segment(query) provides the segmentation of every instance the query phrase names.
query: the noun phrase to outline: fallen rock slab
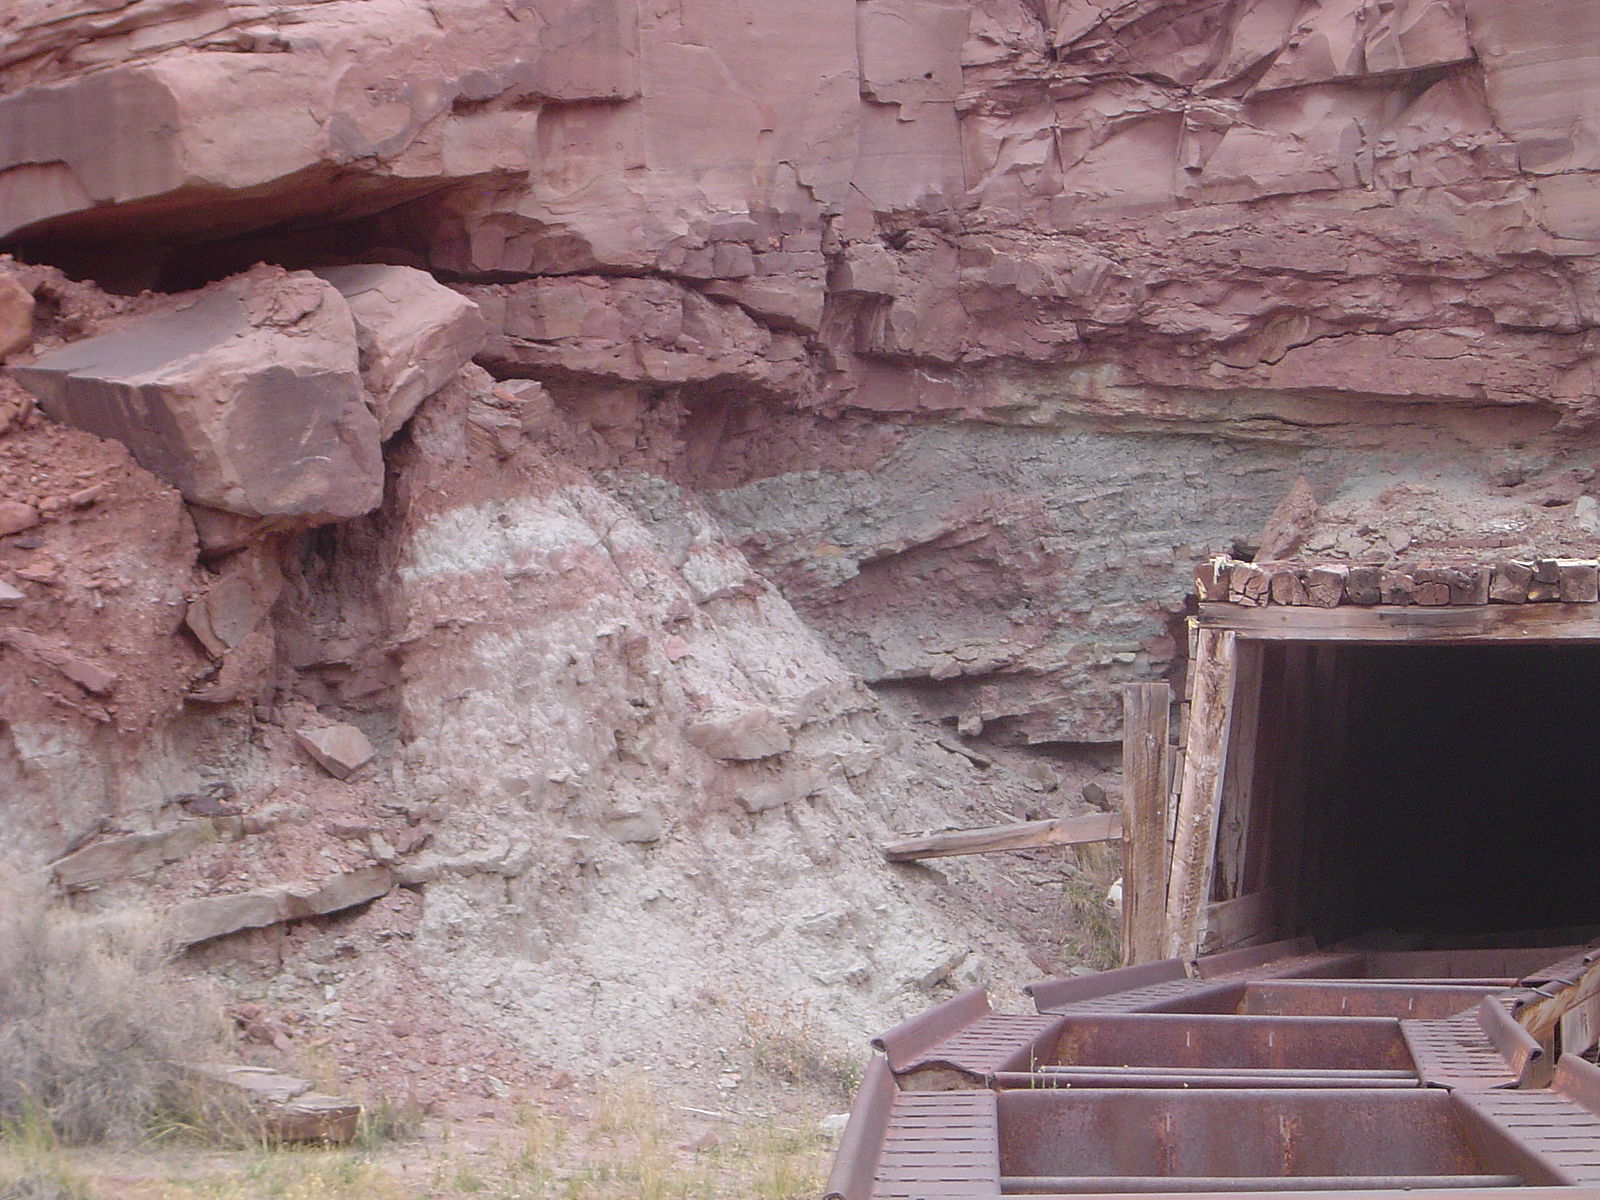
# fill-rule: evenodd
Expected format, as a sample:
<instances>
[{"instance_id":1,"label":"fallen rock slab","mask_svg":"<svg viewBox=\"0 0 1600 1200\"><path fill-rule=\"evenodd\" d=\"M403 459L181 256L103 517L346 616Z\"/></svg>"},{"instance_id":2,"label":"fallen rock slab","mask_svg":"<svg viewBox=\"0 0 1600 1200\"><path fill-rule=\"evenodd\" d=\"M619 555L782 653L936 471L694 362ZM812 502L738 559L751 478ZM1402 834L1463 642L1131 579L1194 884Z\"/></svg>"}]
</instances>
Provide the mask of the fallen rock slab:
<instances>
[{"instance_id":1,"label":"fallen rock slab","mask_svg":"<svg viewBox=\"0 0 1600 1200\"><path fill-rule=\"evenodd\" d=\"M363 1107L353 1100L313 1092L311 1082L260 1066L205 1064L191 1069L200 1076L244 1093L262 1121L261 1131L269 1141L281 1143L347 1143L355 1137Z\"/></svg>"},{"instance_id":2,"label":"fallen rock slab","mask_svg":"<svg viewBox=\"0 0 1600 1200\"><path fill-rule=\"evenodd\" d=\"M49 666L86 691L99 696L109 695L117 687L119 675L94 663L65 651L33 633L18 628L0 629L0 645L8 645L30 660Z\"/></svg>"},{"instance_id":3,"label":"fallen rock slab","mask_svg":"<svg viewBox=\"0 0 1600 1200\"><path fill-rule=\"evenodd\" d=\"M193 822L172 830L128 835L97 843L67 855L51 864L49 869L56 884L70 891L88 888L100 883L139 876L181 859L202 845L226 838L235 838L243 834L243 821L237 817L224 817Z\"/></svg>"},{"instance_id":4,"label":"fallen rock slab","mask_svg":"<svg viewBox=\"0 0 1600 1200\"><path fill-rule=\"evenodd\" d=\"M318 729L303 729L296 732L296 741L311 758L336 778L347 779L374 757L374 750L368 738L359 728L348 724L340 724Z\"/></svg>"},{"instance_id":5,"label":"fallen rock slab","mask_svg":"<svg viewBox=\"0 0 1600 1200\"><path fill-rule=\"evenodd\" d=\"M190 503L248 519L249 528L304 529L370 512L381 501L383 474L377 421L366 402L359 373L356 334L349 307L334 286L309 273L261 267L219 285L185 308L147 318L116 331L69 344L12 371L52 419L125 444L142 467L179 489Z\"/></svg>"},{"instance_id":6,"label":"fallen rock slab","mask_svg":"<svg viewBox=\"0 0 1600 1200\"><path fill-rule=\"evenodd\" d=\"M486 330L477 305L420 270L402 266L371 264L318 269L316 274L337 288L350 307L359 340L361 374L377 415L380 439L387 440L409 419L421 402L439 390L481 348Z\"/></svg>"},{"instance_id":7,"label":"fallen rock slab","mask_svg":"<svg viewBox=\"0 0 1600 1200\"><path fill-rule=\"evenodd\" d=\"M307 882L223 896L204 897L179 904L172 913L171 928L174 937L181 945L191 945L243 930L332 913L367 902L387 893L393 887L393 876L386 866L372 866L332 877L320 882Z\"/></svg>"}]
</instances>

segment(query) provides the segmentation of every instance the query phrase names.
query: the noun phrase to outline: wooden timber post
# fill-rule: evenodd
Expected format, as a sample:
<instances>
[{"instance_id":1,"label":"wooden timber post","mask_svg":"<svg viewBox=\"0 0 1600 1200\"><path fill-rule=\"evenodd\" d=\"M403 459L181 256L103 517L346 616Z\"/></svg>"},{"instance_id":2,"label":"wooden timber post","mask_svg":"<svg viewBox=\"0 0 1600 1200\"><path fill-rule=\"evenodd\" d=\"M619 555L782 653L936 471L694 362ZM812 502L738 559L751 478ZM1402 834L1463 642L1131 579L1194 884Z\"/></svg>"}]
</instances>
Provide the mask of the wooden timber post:
<instances>
[{"instance_id":1,"label":"wooden timber post","mask_svg":"<svg viewBox=\"0 0 1600 1200\"><path fill-rule=\"evenodd\" d=\"M1125 685L1123 732L1123 962L1128 965L1157 961L1162 956L1166 908L1171 689L1165 682Z\"/></svg>"},{"instance_id":2,"label":"wooden timber post","mask_svg":"<svg viewBox=\"0 0 1600 1200\"><path fill-rule=\"evenodd\" d=\"M1236 678L1236 635L1231 631L1197 629L1190 666L1192 689L1182 780L1179 797L1167 897L1163 956L1190 959L1197 953L1212 877L1218 828L1218 816L1228 752Z\"/></svg>"}]
</instances>

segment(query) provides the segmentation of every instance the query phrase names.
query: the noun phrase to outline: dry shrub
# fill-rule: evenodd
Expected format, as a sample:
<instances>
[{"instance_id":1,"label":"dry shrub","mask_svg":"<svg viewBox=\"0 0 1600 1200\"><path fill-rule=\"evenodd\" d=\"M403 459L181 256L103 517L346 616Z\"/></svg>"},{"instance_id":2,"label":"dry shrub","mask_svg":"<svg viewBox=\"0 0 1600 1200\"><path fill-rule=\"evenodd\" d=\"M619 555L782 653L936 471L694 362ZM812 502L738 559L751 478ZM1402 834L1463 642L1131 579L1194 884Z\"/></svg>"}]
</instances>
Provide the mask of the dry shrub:
<instances>
[{"instance_id":1,"label":"dry shrub","mask_svg":"<svg viewBox=\"0 0 1600 1200\"><path fill-rule=\"evenodd\" d=\"M180 1065L209 1055L208 1036L219 1029L219 1021L170 975L170 953L151 917L128 914L82 915L50 906L43 886L13 879L0 884L0 1130L69 1143L126 1140L177 1128L213 1125L217 1116L232 1116L231 1107Z\"/></svg>"}]
</instances>

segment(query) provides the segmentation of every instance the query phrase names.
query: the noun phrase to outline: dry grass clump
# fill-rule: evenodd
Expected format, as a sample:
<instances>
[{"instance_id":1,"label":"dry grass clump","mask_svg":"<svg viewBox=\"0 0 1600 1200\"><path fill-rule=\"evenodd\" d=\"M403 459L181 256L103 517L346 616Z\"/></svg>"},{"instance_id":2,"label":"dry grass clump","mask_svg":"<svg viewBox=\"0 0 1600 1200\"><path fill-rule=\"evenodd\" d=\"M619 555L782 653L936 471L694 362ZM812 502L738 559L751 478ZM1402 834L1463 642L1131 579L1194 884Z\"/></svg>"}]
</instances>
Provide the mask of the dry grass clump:
<instances>
[{"instance_id":1,"label":"dry grass clump","mask_svg":"<svg viewBox=\"0 0 1600 1200\"><path fill-rule=\"evenodd\" d=\"M828 1105L836 1107L848 1105L860 1081L861 1070L858 1058L833 1049L830 1040L815 1020L808 1005L800 1004L780 1008L751 1006L745 1013L744 1041L749 1049L753 1065L772 1079L818 1092Z\"/></svg>"},{"instance_id":2,"label":"dry grass clump","mask_svg":"<svg viewBox=\"0 0 1600 1200\"><path fill-rule=\"evenodd\" d=\"M1107 888L1121 872L1120 852L1114 844L1091 844L1075 847L1077 869L1063 886L1068 920L1062 944L1068 954L1090 968L1104 970L1121 965L1121 913L1107 902Z\"/></svg>"},{"instance_id":3,"label":"dry grass clump","mask_svg":"<svg viewBox=\"0 0 1600 1200\"><path fill-rule=\"evenodd\" d=\"M0 884L0 1129L14 1137L74 1144L128 1140L212 1121L226 1110L205 1111L214 1103L208 1090L179 1064L205 1055L206 1037L218 1024L168 974L169 951L151 920L122 914L88 916L51 908L43 886L11 880Z\"/></svg>"}]
</instances>

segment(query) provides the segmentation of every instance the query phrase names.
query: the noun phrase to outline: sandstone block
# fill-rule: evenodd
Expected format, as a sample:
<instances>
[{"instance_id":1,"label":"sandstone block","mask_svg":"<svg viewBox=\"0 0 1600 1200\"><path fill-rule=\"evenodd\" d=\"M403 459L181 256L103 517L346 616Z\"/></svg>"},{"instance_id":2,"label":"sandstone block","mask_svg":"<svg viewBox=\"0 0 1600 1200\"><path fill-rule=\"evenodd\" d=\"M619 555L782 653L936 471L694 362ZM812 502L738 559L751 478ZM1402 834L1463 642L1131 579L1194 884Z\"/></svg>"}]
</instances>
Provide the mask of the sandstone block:
<instances>
[{"instance_id":1,"label":"sandstone block","mask_svg":"<svg viewBox=\"0 0 1600 1200\"><path fill-rule=\"evenodd\" d=\"M0 276L0 360L28 347L32 339L32 321L35 304L32 293L11 275Z\"/></svg>"},{"instance_id":2,"label":"sandstone block","mask_svg":"<svg viewBox=\"0 0 1600 1200\"><path fill-rule=\"evenodd\" d=\"M354 725L339 724L321 729L299 730L296 734L296 741L315 761L336 778L347 779L374 757L374 750L365 734Z\"/></svg>"},{"instance_id":3,"label":"sandstone block","mask_svg":"<svg viewBox=\"0 0 1600 1200\"><path fill-rule=\"evenodd\" d=\"M792 747L792 737L775 712L765 708L750 708L734 714L709 718L691 724L687 730L688 741L714 758L731 761L752 761L785 752Z\"/></svg>"},{"instance_id":4,"label":"sandstone block","mask_svg":"<svg viewBox=\"0 0 1600 1200\"><path fill-rule=\"evenodd\" d=\"M385 440L397 432L422 401L440 389L477 351L484 341L484 324L477 305L419 270L401 266L374 264L319 269L316 274L337 288L350 307L359 342L362 378L376 411L380 438Z\"/></svg>"},{"instance_id":5,"label":"sandstone block","mask_svg":"<svg viewBox=\"0 0 1600 1200\"><path fill-rule=\"evenodd\" d=\"M126 444L140 465L177 488L193 503L250 520L259 528L303 528L364 514L378 505L383 491L378 425L362 394L355 329L347 303L332 285L307 273L259 267L209 291L188 307L145 319L117 331L70 344L12 371L53 419Z\"/></svg>"}]
</instances>

